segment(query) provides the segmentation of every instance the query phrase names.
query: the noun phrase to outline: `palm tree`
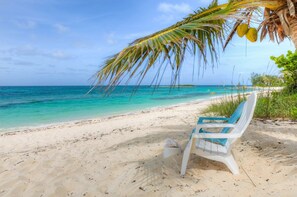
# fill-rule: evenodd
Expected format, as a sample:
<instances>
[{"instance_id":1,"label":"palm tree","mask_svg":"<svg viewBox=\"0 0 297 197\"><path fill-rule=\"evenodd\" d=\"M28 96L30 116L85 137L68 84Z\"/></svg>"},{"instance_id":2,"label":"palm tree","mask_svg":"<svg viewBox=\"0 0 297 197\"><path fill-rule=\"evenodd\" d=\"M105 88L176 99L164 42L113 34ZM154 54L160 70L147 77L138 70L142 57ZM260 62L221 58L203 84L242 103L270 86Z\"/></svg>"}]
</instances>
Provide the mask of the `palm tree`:
<instances>
[{"instance_id":1,"label":"palm tree","mask_svg":"<svg viewBox=\"0 0 297 197\"><path fill-rule=\"evenodd\" d=\"M157 72L152 82L157 83L162 76L162 73L169 65L174 73L172 83L175 83L185 56L187 52L198 57L199 65L215 64L218 59L218 50L225 48L233 37L238 26L242 23L255 23L259 24L258 31L261 30L260 37L261 42L268 34L270 40L280 42L287 38L291 39L297 49L297 21L295 9L297 0L229 0L228 3L219 5L217 0L215 0L206 8L201 8L181 21L167 28L142 38L136 40L123 50L106 60L96 75L97 83L101 84L107 81L110 86L115 86L124 80L128 80L134 77L138 77L138 83L140 84L143 78L152 67L158 66ZM264 19L259 19L262 15Z\"/></svg>"}]
</instances>

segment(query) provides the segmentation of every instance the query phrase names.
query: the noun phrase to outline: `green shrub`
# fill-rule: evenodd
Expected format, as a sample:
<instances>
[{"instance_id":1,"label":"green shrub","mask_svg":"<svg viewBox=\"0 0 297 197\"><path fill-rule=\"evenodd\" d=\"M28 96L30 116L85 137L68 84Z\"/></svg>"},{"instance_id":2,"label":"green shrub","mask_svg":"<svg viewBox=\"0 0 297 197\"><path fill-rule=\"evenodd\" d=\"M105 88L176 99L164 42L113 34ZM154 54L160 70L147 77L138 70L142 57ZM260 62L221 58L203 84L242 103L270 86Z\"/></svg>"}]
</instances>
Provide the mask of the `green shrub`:
<instances>
[{"instance_id":1,"label":"green shrub","mask_svg":"<svg viewBox=\"0 0 297 197\"><path fill-rule=\"evenodd\" d=\"M285 55L287 56L282 55L278 57L271 56L271 58L275 63L278 67L282 69L282 74L283 72L285 82L287 87L287 90L290 92L296 92L297 90L297 52L287 51L289 52Z\"/></svg>"},{"instance_id":2,"label":"green shrub","mask_svg":"<svg viewBox=\"0 0 297 197\"><path fill-rule=\"evenodd\" d=\"M291 115L293 119L297 120L297 107L293 107L291 111Z\"/></svg>"}]
</instances>

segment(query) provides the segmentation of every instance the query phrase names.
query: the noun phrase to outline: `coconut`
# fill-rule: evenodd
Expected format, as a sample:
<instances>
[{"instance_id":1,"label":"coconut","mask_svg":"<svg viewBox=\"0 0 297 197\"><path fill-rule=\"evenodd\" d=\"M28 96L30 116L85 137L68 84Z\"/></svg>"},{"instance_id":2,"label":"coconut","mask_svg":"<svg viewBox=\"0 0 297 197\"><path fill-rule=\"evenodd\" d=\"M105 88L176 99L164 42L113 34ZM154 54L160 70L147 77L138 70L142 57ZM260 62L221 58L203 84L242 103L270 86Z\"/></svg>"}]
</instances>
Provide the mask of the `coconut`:
<instances>
[{"instance_id":1,"label":"coconut","mask_svg":"<svg viewBox=\"0 0 297 197\"><path fill-rule=\"evenodd\" d=\"M246 24L240 24L237 28L237 33L239 37L242 37L247 33L248 29L248 25Z\"/></svg>"},{"instance_id":2,"label":"coconut","mask_svg":"<svg viewBox=\"0 0 297 197\"><path fill-rule=\"evenodd\" d=\"M256 42L257 41L258 33L256 29L254 28L250 28L246 34L246 38L250 41L252 42Z\"/></svg>"}]
</instances>

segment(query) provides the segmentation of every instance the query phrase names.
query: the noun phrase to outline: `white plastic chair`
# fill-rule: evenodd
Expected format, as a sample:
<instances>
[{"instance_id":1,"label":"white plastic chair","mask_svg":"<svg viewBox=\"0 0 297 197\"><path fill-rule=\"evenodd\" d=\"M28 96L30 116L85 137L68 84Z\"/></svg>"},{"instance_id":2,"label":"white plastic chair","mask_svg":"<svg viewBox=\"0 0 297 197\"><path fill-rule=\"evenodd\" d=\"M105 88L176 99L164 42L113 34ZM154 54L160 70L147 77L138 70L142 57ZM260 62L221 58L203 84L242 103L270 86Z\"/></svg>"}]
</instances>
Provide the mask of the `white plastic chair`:
<instances>
[{"instance_id":1,"label":"white plastic chair","mask_svg":"<svg viewBox=\"0 0 297 197\"><path fill-rule=\"evenodd\" d=\"M224 163L230 170L234 174L239 174L239 169L237 164L231 152L232 145L236 140L242 136L244 132L247 128L252 119L256 104L257 99L257 95L254 91L248 98L245 104L240 118L237 123L233 124L223 123L201 124L197 124L195 132L192 135L184 151L183 155L181 171L181 175L183 176L185 175L188 162L191 152L195 153L199 156ZM222 128L224 127L232 128L229 133L199 133L200 128ZM213 138L226 138L228 139L225 145L221 145L204 139L208 139Z\"/></svg>"}]
</instances>

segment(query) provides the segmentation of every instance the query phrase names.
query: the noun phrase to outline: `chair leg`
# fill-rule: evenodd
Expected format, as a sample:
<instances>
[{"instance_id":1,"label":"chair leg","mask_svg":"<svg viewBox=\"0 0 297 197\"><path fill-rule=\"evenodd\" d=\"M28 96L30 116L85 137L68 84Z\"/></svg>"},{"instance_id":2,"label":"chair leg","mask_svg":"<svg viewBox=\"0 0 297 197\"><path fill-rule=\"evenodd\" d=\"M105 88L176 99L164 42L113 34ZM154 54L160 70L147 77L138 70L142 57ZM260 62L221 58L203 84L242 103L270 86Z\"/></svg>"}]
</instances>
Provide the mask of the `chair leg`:
<instances>
[{"instance_id":1,"label":"chair leg","mask_svg":"<svg viewBox=\"0 0 297 197\"><path fill-rule=\"evenodd\" d=\"M237 164L232 154L231 154L226 157L224 159L223 163L228 167L231 172L235 175L239 174L239 169Z\"/></svg>"},{"instance_id":2,"label":"chair leg","mask_svg":"<svg viewBox=\"0 0 297 197\"><path fill-rule=\"evenodd\" d=\"M191 151L193 148L193 137L188 143L184 151L182 161L181 172L181 176L184 176L186 172L187 165L190 157Z\"/></svg>"}]
</instances>

